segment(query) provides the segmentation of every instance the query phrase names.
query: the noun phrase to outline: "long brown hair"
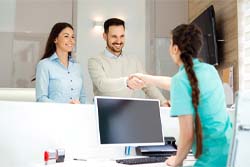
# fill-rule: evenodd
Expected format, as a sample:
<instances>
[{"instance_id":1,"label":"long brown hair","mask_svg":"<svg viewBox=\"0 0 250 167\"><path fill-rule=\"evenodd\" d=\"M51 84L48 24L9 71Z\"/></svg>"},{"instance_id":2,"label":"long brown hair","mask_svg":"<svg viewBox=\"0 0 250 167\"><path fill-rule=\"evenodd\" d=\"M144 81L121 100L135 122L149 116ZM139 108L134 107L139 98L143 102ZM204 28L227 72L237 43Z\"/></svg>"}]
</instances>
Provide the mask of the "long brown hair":
<instances>
[{"instance_id":1,"label":"long brown hair","mask_svg":"<svg viewBox=\"0 0 250 167\"><path fill-rule=\"evenodd\" d=\"M42 58L40 60L50 57L56 50L56 47L55 42L54 42L62 30L63 30L68 27L68 28L72 28L70 29L74 30L72 26L68 23L64 22L58 22L60 23L56 23L53 27L48 38L46 45L45 51ZM69 56L71 55L71 52L68 52Z\"/></svg>"},{"instance_id":2,"label":"long brown hair","mask_svg":"<svg viewBox=\"0 0 250 167\"><path fill-rule=\"evenodd\" d=\"M48 38L45 49L44 53L41 59L39 60L42 60L49 57L53 55L56 50L56 47L55 42L54 42L60 33L60 32L66 28L72 28L70 29L74 30L71 24L64 22L58 22L60 23L56 23L51 30L51 31ZM35 76L31 81L35 81L36 80ZM69 57L71 54L71 52L69 52L68 55Z\"/></svg>"},{"instance_id":3,"label":"long brown hair","mask_svg":"<svg viewBox=\"0 0 250 167\"><path fill-rule=\"evenodd\" d=\"M199 99L200 91L198 85L198 80L195 73L193 69L193 58L197 58L199 53L202 46L202 33L198 26L189 24L183 24L178 26L173 30L172 31L172 36L173 44L177 45L181 53L180 58L182 61L190 83L192 90L192 102L195 112L195 133L197 149L195 155L196 159L197 158L202 154L202 130L201 121L198 112Z\"/></svg>"}]
</instances>

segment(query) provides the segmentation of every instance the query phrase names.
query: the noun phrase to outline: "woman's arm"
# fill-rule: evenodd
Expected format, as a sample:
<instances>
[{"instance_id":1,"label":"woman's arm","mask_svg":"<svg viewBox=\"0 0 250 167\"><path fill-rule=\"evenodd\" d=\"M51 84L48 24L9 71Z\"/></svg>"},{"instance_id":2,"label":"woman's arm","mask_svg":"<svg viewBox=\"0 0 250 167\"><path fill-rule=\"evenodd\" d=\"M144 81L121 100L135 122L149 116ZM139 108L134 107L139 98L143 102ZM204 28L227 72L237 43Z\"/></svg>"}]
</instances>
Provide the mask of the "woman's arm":
<instances>
[{"instance_id":1,"label":"woman's arm","mask_svg":"<svg viewBox=\"0 0 250 167\"><path fill-rule=\"evenodd\" d=\"M191 148L193 142L194 134L194 123L193 116L191 115L182 115L184 116L179 116L179 124L180 132L179 139L178 148L176 156L173 156L168 159L167 158L166 164L172 166L176 167L181 165L189 152Z\"/></svg>"},{"instance_id":2,"label":"woman's arm","mask_svg":"<svg viewBox=\"0 0 250 167\"><path fill-rule=\"evenodd\" d=\"M171 82L171 77L163 76L154 76L145 74L137 73L135 74L133 74L129 77L137 77L145 82L146 84L155 86L166 90L170 90Z\"/></svg>"},{"instance_id":3,"label":"woman's arm","mask_svg":"<svg viewBox=\"0 0 250 167\"><path fill-rule=\"evenodd\" d=\"M45 62L39 62L36 69L36 101L39 102L54 102L53 100L49 99L48 95L49 79L49 72Z\"/></svg>"},{"instance_id":4,"label":"woman's arm","mask_svg":"<svg viewBox=\"0 0 250 167\"><path fill-rule=\"evenodd\" d=\"M84 78L82 72L81 73L82 83L82 87L80 91L80 99L79 99L81 104L85 104L86 102L86 95L84 85Z\"/></svg>"}]
</instances>

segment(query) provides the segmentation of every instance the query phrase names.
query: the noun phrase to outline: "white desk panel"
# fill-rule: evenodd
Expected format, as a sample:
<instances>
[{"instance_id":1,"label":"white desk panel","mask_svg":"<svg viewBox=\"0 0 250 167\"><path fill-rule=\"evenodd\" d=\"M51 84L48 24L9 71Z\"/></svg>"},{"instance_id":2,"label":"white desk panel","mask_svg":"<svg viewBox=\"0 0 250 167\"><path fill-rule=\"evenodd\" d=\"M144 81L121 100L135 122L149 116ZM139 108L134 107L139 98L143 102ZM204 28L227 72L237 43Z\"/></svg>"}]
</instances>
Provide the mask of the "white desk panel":
<instances>
[{"instance_id":1,"label":"white desk panel","mask_svg":"<svg viewBox=\"0 0 250 167\"><path fill-rule=\"evenodd\" d=\"M69 160L75 158L116 158L124 156L124 147L113 146L111 147L102 147L98 146L96 116L93 105L81 105L47 103L25 102L16 102L0 101L0 166L7 167L34 167L35 164L43 164L43 154L46 149L60 148L64 148L66 156ZM169 108L161 108L161 114L164 133L167 136L173 136L177 137L178 133L178 123L177 118L170 118L168 112Z\"/></svg>"}]
</instances>

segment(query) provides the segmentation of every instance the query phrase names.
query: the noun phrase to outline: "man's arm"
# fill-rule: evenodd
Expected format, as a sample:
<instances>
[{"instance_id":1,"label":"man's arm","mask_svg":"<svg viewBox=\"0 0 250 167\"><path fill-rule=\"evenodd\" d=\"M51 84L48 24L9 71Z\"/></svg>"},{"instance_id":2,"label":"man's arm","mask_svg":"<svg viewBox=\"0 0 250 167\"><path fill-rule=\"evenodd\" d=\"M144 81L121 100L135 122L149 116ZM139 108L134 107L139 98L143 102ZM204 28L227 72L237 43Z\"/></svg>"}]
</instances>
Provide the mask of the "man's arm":
<instances>
[{"instance_id":1,"label":"man's arm","mask_svg":"<svg viewBox=\"0 0 250 167\"><path fill-rule=\"evenodd\" d=\"M89 74L92 80L93 84L97 87L99 91L107 93L108 92L113 92L120 91L123 89L129 89L127 86L127 77L112 78L108 78L103 68L102 64L98 59L94 58L90 58L88 61L88 68Z\"/></svg>"},{"instance_id":2,"label":"man's arm","mask_svg":"<svg viewBox=\"0 0 250 167\"><path fill-rule=\"evenodd\" d=\"M168 103L168 100L163 96L159 89L151 85L148 85L145 87L141 89L145 92L144 93L150 98L157 99L161 100L160 101L162 107L164 105L165 107ZM143 67L139 61L136 62L138 62L137 65L137 72L141 73L145 73L145 71Z\"/></svg>"}]
</instances>

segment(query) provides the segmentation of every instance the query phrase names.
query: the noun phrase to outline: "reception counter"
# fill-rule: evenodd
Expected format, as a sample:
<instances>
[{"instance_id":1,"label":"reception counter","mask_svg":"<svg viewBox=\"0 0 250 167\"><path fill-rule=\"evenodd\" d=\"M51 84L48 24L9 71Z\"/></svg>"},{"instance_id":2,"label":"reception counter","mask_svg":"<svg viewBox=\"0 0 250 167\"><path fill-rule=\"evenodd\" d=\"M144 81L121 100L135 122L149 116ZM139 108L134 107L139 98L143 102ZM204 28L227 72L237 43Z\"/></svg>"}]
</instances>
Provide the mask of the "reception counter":
<instances>
[{"instance_id":1,"label":"reception counter","mask_svg":"<svg viewBox=\"0 0 250 167\"><path fill-rule=\"evenodd\" d=\"M100 146L98 143L98 137L96 115L93 104L80 104L76 105L68 104L43 103L29 102L18 102L0 101L0 136L1 140L0 145L0 166L13 167L33 167L38 164L43 164L43 152L48 149L61 148L65 149L66 159L71 160L74 158L97 158L106 159L124 157L124 146ZM171 136L178 137L178 119L169 117L169 108L161 108L161 117L164 136Z\"/></svg>"}]
</instances>

